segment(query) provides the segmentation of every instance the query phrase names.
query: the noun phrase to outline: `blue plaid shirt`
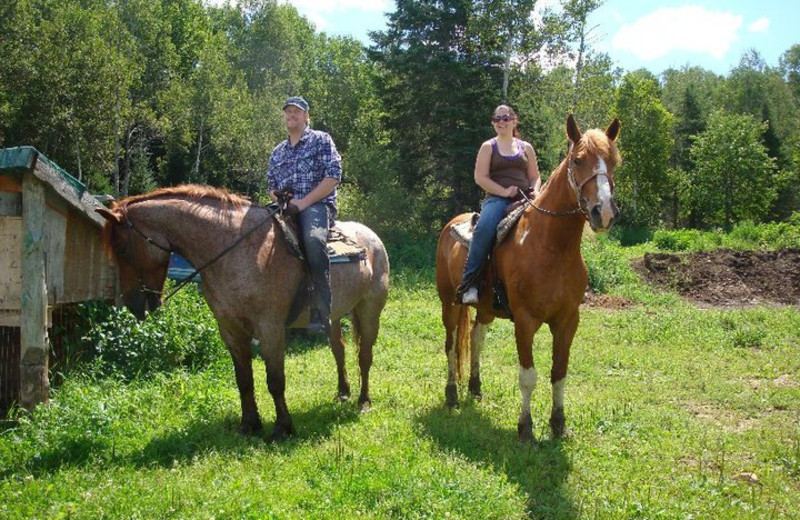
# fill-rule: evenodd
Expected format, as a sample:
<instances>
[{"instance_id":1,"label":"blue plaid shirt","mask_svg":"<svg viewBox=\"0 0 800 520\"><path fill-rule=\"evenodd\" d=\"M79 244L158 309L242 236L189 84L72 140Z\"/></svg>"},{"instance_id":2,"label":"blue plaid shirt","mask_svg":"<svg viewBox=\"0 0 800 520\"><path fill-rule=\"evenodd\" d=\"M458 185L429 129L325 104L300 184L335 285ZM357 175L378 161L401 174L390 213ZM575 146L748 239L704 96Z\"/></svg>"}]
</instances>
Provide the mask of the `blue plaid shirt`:
<instances>
[{"instance_id":1,"label":"blue plaid shirt","mask_svg":"<svg viewBox=\"0 0 800 520\"><path fill-rule=\"evenodd\" d=\"M267 175L269 191L290 188L298 199L306 196L326 177L336 178L340 182L342 177L341 158L330 135L324 132L310 129L306 127L298 143L292 147L288 139L282 142L274 148L270 157ZM329 195L321 200L336 209L337 189L334 189Z\"/></svg>"}]
</instances>

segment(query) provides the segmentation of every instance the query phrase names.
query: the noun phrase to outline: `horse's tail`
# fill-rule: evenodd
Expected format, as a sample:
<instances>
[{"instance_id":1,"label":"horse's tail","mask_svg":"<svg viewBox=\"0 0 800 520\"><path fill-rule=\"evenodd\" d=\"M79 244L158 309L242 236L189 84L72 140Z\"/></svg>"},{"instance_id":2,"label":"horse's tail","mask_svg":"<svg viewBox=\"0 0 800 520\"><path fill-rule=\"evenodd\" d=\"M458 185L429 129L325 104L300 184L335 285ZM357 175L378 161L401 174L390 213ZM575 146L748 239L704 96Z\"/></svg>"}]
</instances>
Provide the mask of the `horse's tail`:
<instances>
[{"instance_id":1,"label":"horse's tail","mask_svg":"<svg viewBox=\"0 0 800 520\"><path fill-rule=\"evenodd\" d=\"M458 322L457 332L457 336L455 340L456 358L456 377L459 381L462 380L462 375L467 370L471 355L471 331L470 306L466 305L461 305Z\"/></svg>"}]
</instances>

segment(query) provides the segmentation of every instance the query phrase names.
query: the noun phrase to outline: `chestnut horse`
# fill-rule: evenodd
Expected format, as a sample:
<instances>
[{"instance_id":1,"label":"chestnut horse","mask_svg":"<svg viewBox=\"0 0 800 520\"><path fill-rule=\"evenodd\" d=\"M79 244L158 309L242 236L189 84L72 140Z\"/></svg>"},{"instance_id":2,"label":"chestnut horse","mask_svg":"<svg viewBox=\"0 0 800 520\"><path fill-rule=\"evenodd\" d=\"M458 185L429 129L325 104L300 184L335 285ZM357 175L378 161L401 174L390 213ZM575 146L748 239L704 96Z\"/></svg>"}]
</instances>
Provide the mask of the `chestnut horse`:
<instances>
[{"instance_id":1,"label":"chestnut horse","mask_svg":"<svg viewBox=\"0 0 800 520\"><path fill-rule=\"evenodd\" d=\"M293 309L294 296L305 289L307 267L291 251L283 234L272 218L274 211L253 205L246 199L215 188L187 185L127 198L106 209L97 210L108 220L102 232L106 246L118 264L123 302L139 320L159 307L171 251L176 252L197 267L203 266L201 290L218 323L221 336L232 357L241 401L242 416L239 431L244 434L258 433L262 427L255 400L250 341L256 337L266 366L267 386L275 404L276 420L269 440L280 440L295 432L285 399L284 345L286 327L304 327L308 321L308 310ZM380 239L368 227L352 222L339 222L338 227L365 249L364 260L331 265L332 306L330 343L338 369L338 396L343 400L349 397L350 389L345 368L345 358L340 319L347 314L351 314L361 376L360 404L363 410L370 406L369 381L373 345L378 335L380 315L387 299L389 268L387 253Z\"/></svg>"},{"instance_id":2,"label":"chestnut horse","mask_svg":"<svg viewBox=\"0 0 800 520\"><path fill-rule=\"evenodd\" d=\"M490 266L486 266L474 323L470 332L469 307L455 300L468 250L451 235L451 227L472 217L470 213L457 216L444 227L438 242L436 270L437 287L442 306L442 318L446 331L445 348L448 364L448 376L445 394L447 404L452 407L458 404L456 381L469 357L470 369L469 390L477 398L481 398L480 351L489 325L495 317L513 317L519 364L519 386L521 394L521 409L518 422L518 434L521 441L536 441L532 431L531 398L537 379L532 353L533 337L544 322L548 324L553 336L551 381L553 402L550 423L553 438L565 436L564 392L570 349L579 321L579 306L587 286L588 272L580 250L583 227L587 220L594 231L602 231L610 228L618 212L614 197L613 171L621 158L614 142L621 126L616 118L605 131L593 129L582 135L571 114L565 125L570 143L570 152L552 174L538 196L525 209L520 219L502 243L495 246ZM504 286L511 314L494 306L492 286L496 279Z\"/></svg>"}]
</instances>

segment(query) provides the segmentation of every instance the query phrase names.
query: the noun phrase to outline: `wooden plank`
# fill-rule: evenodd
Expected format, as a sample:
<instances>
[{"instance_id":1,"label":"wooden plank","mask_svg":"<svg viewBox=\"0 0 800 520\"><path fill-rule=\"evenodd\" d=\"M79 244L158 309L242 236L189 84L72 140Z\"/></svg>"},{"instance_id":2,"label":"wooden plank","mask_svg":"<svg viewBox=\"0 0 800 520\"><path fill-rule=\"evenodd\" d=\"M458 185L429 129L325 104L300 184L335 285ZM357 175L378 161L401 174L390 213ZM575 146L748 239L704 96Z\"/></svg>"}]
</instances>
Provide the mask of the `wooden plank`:
<instances>
[{"instance_id":1,"label":"wooden plank","mask_svg":"<svg viewBox=\"0 0 800 520\"><path fill-rule=\"evenodd\" d=\"M5 310L19 311L22 291L22 270L21 266L22 256L21 248L22 238L22 217L1 217L0 222L0 311Z\"/></svg>"},{"instance_id":2,"label":"wooden plank","mask_svg":"<svg viewBox=\"0 0 800 520\"><path fill-rule=\"evenodd\" d=\"M47 330L47 297L45 263L46 246L45 223L45 211L46 191L45 184L32 174L25 174L23 178L22 253L22 276L20 350L20 403L24 408L31 410L40 403L49 403L48 353Z\"/></svg>"},{"instance_id":3,"label":"wooden plank","mask_svg":"<svg viewBox=\"0 0 800 520\"><path fill-rule=\"evenodd\" d=\"M48 202L44 212L44 221L46 245L46 276L48 303L54 305L60 302L60 298L64 291L64 262L67 221L70 210L63 202L54 199L51 195L47 193Z\"/></svg>"},{"instance_id":4,"label":"wooden plank","mask_svg":"<svg viewBox=\"0 0 800 520\"><path fill-rule=\"evenodd\" d=\"M0 309L0 327L20 327L21 322L20 315L21 314L19 310L10 310ZM18 365L18 360L16 360L14 365Z\"/></svg>"},{"instance_id":5,"label":"wooden plank","mask_svg":"<svg viewBox=\"0 0 800 520\"><path fill-rule=\"evenodd\" d=\"M4 191L0 191L0 218L8 216L15 217L20 217L22 210L22 194L17 192Z\"/></svg>"}]
</instances>

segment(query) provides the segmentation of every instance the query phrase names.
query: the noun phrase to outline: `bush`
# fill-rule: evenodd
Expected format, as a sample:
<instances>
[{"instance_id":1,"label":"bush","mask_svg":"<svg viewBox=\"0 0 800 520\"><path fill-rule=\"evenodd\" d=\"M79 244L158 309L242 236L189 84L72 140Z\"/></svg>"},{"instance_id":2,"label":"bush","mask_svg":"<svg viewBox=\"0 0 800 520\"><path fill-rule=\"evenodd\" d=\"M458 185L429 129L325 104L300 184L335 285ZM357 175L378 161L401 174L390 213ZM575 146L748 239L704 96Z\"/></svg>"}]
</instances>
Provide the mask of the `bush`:
<instances>
[{"instance_id":1,"label":"bush","mask_svg":"<svg viewBox=\"0 0 800 520\"><path fill-rule=\"evenodd\" d=\"M584 238L581 246L582 254L588 267L589 285L594 293L608 293L611 288L627 283L634 275L625 256L619 253L619 246L610 238L602 235L591 239Z\"/></svg>"},{"instance_id":2,"label":"bush","mask_svg":"<svg viewBox=\"0 0 800 520\"><path fill-rule=\"evenodd\" d=\"M114 373L124 378L129 379L180 368L195 370L226 358L226 349L221 340L216 322L202 297L195 286L188 286L173 297L167 304L140 323L125 309L98 302L84 304L79 311L91 325L91 329L81 338L83 345L93 356L93 366L103 374Z\"/></svg>"}]
</instances>

